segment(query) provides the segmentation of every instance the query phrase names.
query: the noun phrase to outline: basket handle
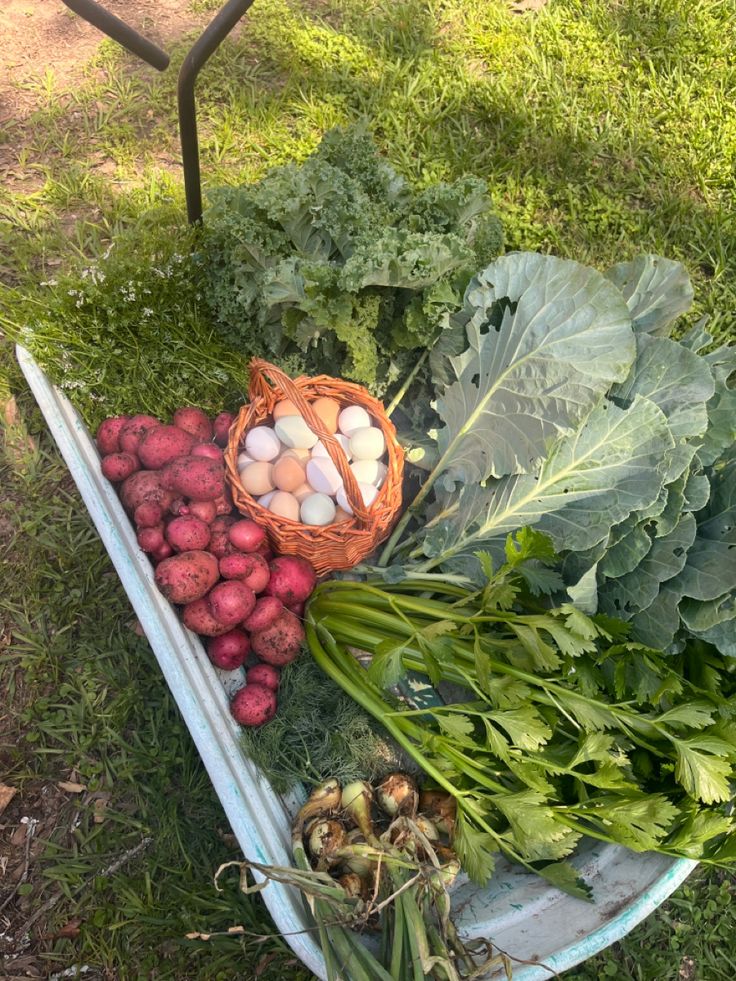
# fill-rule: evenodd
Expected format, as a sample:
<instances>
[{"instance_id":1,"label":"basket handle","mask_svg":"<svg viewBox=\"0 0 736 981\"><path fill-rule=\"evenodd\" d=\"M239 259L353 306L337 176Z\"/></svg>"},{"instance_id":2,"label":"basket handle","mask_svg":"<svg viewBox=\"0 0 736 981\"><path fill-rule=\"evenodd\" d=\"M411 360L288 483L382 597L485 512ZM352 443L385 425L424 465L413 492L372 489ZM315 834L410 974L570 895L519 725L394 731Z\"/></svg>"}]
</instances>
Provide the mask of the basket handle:
<instances>
[{"instance_id":1,"label":"basket handle","mask_svg":"<svg viewBox=\"0 0 736 981\"><path fill-rule=\"evenodd\" d=\"M268 381L279 388L295 405L311 430L319 437L343 480L347 498L355 516L362 525L368 525L370 521L369 510L365 507L357 481L351 469L345 452L334 436L325 429L324 425L298 387L281 369L262 359L255 358L251 360L249 367L250 375L249 397L252 402L256 397L266 398L273 393Z\"/></svg>"}]
</instances>

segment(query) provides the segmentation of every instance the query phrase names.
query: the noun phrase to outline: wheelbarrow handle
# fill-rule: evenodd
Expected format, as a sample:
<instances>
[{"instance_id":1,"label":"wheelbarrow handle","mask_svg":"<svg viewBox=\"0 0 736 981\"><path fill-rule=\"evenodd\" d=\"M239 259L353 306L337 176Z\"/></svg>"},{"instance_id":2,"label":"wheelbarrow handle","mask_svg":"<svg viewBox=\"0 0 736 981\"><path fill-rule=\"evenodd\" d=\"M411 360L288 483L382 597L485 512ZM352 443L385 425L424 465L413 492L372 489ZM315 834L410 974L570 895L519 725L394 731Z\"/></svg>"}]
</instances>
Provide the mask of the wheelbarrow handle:
<instances>
[{"instance_id":1,"label":"wheelbarrow handle","mask_svg":"<svg viewBox=\"0 0 736 981\"><path fill-rule=\"evenodd\" d=\"M106 10L94 0L62 0L67 7L141 59L159 71L163 71L169 66L170 60L169 55L152 42L132 28L115 15Z\"/></svg>"},{"instance_id":2,"label":"wheelbarrow handle","mask_svg":"<svg viewBox=\"0 0 736 981\"><path fill-rule=\"evenodd\" d=\"M196 116L195 83L200 70L250 7L255 0L228 0L195 42L186 56L180 70L178 80L178 111L183 170L188 219L191 224L200 221L202 216L201 184ZM95 0L63 0L66 6L157 70L163 71L170 65L170 55L105 9Z\"/></svg>"}]
</instances>

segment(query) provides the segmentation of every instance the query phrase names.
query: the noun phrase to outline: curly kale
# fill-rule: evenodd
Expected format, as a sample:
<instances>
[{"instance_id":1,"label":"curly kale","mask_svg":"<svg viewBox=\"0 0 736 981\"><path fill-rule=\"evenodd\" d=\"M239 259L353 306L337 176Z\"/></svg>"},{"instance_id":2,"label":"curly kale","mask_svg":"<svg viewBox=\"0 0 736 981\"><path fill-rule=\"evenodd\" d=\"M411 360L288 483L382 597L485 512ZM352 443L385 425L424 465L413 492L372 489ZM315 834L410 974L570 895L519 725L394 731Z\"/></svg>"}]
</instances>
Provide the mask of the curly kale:
<instances>
[{"instance_id":1,"label":"curly kale","mask_svg":"<svg viewBox=\"0 0 736 981\"><path fill-rule=\"evenodd\" d=\"M449 314L460 306L464 289L472 274L502 251L502 230L483 181L471 176L416 192L381 158L365 126L330 131L315 152L301 165L291 164L274 169L256 184L215 190L205 220L205 240L202 258L210 283L210 300L216 323L227 341L249 355L285 358L296 368L314 374L327 370L362 383L381 395L396 375L396 352L423 350L432 345L449 323Z\"/></svg>"}]
</instances>

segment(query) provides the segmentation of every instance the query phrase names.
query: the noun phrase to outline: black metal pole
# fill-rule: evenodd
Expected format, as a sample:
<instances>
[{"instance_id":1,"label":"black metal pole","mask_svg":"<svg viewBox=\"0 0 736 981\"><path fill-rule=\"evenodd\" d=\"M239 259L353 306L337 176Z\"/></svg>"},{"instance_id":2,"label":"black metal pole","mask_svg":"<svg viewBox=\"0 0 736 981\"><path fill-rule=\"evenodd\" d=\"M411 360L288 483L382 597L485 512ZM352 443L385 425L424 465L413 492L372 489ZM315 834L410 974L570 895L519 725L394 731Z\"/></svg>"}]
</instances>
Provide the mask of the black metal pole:
<instances>
[{"instance_id":1,"label":"black metal pole","mask_svg":"<svg viewBox=\"0 0 736 981\"><path fill-rule=\"evenodd\" d=\"M159 47L92 0L62 0L66 6L147 63L161 72L167 68L170 62L169 56Z\"/></svg>"},{"instance_id":2,"label":"black metal pole","mask_svg":"<svg viewBox=\"0 0 736 981\"><path fill-rule=\"evenodd\" d=\"M178 103L180 136L188 218L190 223L198 222L202 216L202 203L195 95L194 88L199 71L250 7L255 0L228 0L189 51L181 67L178 80Z\"/></svg>"}]
</instances>

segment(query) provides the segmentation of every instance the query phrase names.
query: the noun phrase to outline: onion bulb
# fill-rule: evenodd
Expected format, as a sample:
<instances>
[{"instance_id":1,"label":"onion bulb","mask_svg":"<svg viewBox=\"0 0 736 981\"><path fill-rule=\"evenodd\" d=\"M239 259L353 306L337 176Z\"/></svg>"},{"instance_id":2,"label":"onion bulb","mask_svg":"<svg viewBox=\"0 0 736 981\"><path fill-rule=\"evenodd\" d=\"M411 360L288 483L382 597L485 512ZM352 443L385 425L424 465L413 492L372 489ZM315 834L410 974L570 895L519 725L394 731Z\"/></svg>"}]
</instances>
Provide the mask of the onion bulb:
<instances>
[{"instance_id":1,"label":"onion bulb","mask_svg":"<svg viewBox=\"0 0 736 981\"><path fill-rule=\"evenodd\" d=\"M402 814L413 816L416 812L418 804L418 791L416 783L412 777L407 774L399 772L394 772L385 777L376 788L376 797L379 807L387 814L392 817Z\"/></svg>"}]
</instances>

